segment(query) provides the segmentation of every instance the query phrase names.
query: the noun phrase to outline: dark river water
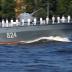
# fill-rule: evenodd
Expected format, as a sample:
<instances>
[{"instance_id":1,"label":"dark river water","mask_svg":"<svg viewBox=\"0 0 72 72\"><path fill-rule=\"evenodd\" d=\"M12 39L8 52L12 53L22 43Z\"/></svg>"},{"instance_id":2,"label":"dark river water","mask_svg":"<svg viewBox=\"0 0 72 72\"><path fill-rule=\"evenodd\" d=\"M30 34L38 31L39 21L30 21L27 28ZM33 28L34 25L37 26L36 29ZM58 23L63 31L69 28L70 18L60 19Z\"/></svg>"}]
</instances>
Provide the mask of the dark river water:
<instances>
[{"instance_id":1,"label":"dark river water","mask_svg":"<svg viewBox=\"0 0 72 72\"><path fill-rule=\"evenodd\" d=\"M0 72L72 72L72 43L55 42L49 42L47 43L32 44L20 45L12 45L14 46L4 45L2 46L1 44L0 49Z\"/></svg>"}]
</instances>

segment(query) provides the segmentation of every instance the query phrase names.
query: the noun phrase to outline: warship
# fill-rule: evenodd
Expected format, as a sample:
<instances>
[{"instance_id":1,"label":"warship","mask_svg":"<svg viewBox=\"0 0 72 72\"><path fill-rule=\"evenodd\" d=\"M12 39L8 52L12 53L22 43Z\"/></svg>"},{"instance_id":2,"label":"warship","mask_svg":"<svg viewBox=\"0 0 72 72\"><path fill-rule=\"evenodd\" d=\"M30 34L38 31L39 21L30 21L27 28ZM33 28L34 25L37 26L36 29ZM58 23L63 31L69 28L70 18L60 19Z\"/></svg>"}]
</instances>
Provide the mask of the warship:
<instances>
[{"instance_id":1,"label":"warship","mask_svg":"<svg viewBox=\"0 0 72 72\"><path fill-rule=\"evenodd\" d=\"M11 44L26 43L30 43L35 42L42 39L46 40L44 39L52 40L54 36L56 38L57 38L61 37L66 38L67 36L70 41L72 37L72 25L71 18L70 16L66 17L62 16L62 18L58 17L55 17L53 16L51 21L47 16L46 19L40 18L37 22L37 19L33 17L32 16L32 15L28 13L24 13L19 16L20 18L21 19L16 19L16 21L12 21L14 20L12 18L11 21L6 20L8 19L4 20L4 18L0 23L0 44ZM23 17L23 18L21 17L22 15Z\"/></svg>"}]
</instances>

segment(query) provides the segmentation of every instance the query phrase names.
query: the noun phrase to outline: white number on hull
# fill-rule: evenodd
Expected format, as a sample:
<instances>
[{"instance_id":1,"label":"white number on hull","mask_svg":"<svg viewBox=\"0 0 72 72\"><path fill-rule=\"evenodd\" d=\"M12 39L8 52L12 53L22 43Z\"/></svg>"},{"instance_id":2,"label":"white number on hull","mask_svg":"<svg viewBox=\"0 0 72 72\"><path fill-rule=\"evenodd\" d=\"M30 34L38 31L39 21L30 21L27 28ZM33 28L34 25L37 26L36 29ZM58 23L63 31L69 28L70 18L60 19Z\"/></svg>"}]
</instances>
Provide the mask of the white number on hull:
<instances>
[{"instance_id":1,"label":"white number on hull","mask_svg":"<svg viewBox=\"0 0 72 72\"><path fill-rule=\"evenodd\" d=\"M10 32L12 33L7 33L7 38L13 38L17 37L16 33L14 32Z\"/></svg>"}]
</instances>

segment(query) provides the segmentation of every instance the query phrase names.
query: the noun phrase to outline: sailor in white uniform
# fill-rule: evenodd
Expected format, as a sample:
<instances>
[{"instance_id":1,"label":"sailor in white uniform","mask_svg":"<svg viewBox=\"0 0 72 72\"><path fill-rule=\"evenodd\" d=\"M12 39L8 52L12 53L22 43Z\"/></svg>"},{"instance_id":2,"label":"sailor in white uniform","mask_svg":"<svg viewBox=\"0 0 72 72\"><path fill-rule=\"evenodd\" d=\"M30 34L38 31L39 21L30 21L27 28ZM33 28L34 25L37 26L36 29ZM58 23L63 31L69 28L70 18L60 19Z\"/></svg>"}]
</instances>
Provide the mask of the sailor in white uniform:
<instances>
[{"instance_id":1,"label":"sailor in white uniform","mask_svg":"<svg viewBox=\"0 0 72 72\"><path fill-rule=\"evenodd\" d=\"M57 23L60 23L60 17L58 15L57 19Z\"/></svg>"},{"instance_id":2,"label":"sailor in white uniform","mask_svg":"<svg viewBox=\"0 0 72 72\"><path fill-rule=\"evenodd\" d=\"M31 19L28 19L28 26L30 26Z\"/></svg>"},{"instance_id":3,"label":"sailor in white uniform","mask_svg":"<svg viewBox=\"0 0 72 72\"><path fill-rule=\"evenodd\" d=\"M55 22L55 17L53 15L52 20L52 24L56 23Z\"/></svg>"},{"instance_id":4,"label":"sailor in white uniform","mask_svg":"<svg viewBox=\"0 0 72 72\"><path fill-rule=\"evenodd\" d=\"M10 26L12 27L14 23L13 19L11 19L10 23L11 21Z\"/></svg>"},{"instance_id":5,"label":"sailor in white uniform","mask_svg":"<svg viewBox=\"0 0 72 72\"><path fill-rule=\"evenodd\" d=\"M68 19L68 23L70 23L71 18L68 14L67 21Z\"/></svg>"},{"instance_id":6,"label":"sailor in white uniform","mask_svg":"<svg viewBox=\"0 0 72 72\"><path fill-rule=\"evenodd\" d=\"M44 19L40 18L40 25L43 24L43 20Z\"/></svg>"},{"instance_id":7,"label":"sailor in white uniform","mask_svg":"<svg viewBox=\"0 0 72 72\"><path fill-rule=\"evenodd\" d=\"M9 23L7 18L6 21L6 27L10 26L8 25Z\"/></svg>"},{"instance_id":8,"label":"sailor in white uniform","mask_svg":"<svg viewBox=\"0 0 72 72\"><path fill-rule=\"evenodd\" d=\"M5 22L3 18L2 23L2 27L5 27Z\"/></svg>"},{"instance_id":9,"label":"sailor in white uniform","mask_svg":"<svg viewBox=\"0 0 72 72\"><path fill-rule=\"evenodd\" d=\"M49 22L49 17L47 17L46 20L46 24L50 23Z\"/></svg>"},{"instance_id":10,"label":"sailor in white uniform","mask_svg":"<svg viewBox=\"0 0 72 72\"><path fill-rule=\"evenodd\" d=\"M24 26L24 19L21 20L22 26Z\"/></svg>"},{"instance_id":11,"label":"sailor in white uniform","mask_svg":"<svg viewBox=\"0 0 72 72\"><path fill-rule=\"evenodd\" d=\"M37 21L36 17L35 19L34 17L34 25L36 25Z\"/></svg>"},{"instance_id":12,"label":"sailor in white uniform","mask_svg":"<svg viewBox=\"0 0 72 72\"><path fill-rule=\"evenodd\" d=\"M63 24L64 22L65 24L65 20L66 20L64 16L63 15L61 20Z\"/></svg>"}]
</instances>

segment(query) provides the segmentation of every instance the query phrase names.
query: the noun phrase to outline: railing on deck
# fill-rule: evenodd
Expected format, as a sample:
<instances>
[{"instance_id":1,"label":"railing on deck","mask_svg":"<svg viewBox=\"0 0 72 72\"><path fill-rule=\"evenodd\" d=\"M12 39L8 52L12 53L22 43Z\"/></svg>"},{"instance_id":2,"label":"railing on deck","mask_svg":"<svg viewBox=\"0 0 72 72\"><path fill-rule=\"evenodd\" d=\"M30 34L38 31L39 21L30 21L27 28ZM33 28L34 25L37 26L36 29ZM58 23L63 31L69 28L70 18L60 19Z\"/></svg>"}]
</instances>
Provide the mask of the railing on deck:
<instances>
[{"instance_id":1,"label":"railing on deck","mask_svg":"<svg viewBox=\"0 0 72 72\"><path fill-rule=\"evenodd\" d=\"M38 22L36 18L33 19L33 21L29 19L28 18L26 23L23 18L20 22L17 18L16 21L12 21L14 20L12 18L9 23L8 19L4 20L3 18L1 22L0 21L0 26L3 27L8 27L21 26L29 26L34 25L34 26L39 25L43 25L47 24L45 25L49 24L53 24L66 23L71 23L71 17L69 15L66 19L63 15L62 18L58 17L54 17L54 15L51 20L47 17L47 18L43 20L43 18L40 18L40 20ZM31 21L32 21L32 22L31 23Z\"/></svg>"}]
</instances>

